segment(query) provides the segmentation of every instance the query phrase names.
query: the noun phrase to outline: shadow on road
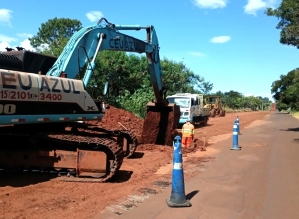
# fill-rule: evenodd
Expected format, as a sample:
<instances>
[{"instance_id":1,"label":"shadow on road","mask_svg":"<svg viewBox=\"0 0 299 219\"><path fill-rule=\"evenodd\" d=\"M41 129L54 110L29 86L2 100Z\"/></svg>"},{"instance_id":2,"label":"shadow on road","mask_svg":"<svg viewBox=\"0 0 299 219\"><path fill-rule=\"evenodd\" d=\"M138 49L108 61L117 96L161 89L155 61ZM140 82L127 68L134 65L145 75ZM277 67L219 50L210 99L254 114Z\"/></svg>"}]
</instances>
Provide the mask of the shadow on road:
<instances>
[{"instance_id":1,"label":"shadow on road","mask_svg":"<svg viewBox=\"0 0 299 219\"><path fill-rule=\"evenodd\" d=\"M281 131L291 131L298 132L299 131L299 127L295 128L291 128L283 129L278 129Z\"/></svg>"},{"instance_id":2,"label":"shadow on road","mask_svg":"<svg viewBox=\"0 0 299 219\"><path fill-rule=\"evenodd\" d=\"M189 193L186 195L186 199L191 200L199 191L200 190L197 190L193 191Z\"/></svg>"}]
</instances>

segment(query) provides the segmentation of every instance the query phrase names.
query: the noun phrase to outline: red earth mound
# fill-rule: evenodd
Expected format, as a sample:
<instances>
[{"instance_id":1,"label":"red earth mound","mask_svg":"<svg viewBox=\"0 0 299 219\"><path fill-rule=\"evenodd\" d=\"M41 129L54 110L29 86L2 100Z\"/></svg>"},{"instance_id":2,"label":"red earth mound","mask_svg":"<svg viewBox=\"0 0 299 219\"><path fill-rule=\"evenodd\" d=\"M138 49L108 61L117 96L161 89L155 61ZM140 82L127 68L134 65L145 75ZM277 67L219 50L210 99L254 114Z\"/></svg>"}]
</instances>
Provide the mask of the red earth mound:
<instances>
[{"instance_id":1,"label":"red earth mound","mask_svg":"<svg viewBox=\"0 0 299 219\"><path fill-rule=\"evenodd\" d=\"M126 129L134 132L136 136L143 136L139 139L142 143L147 144L172 145L173 137L171 132L174 128L178 122L179 116L175 114L173 110L165 110L155 109L158 111L149 111L147 116L145 120L138 118L134 114L122 109L117 108L112 106L109 106L101 122L95 121L89 122L90 124L94 124L102 128L113 130L124 130ZM145 125L143 128L143 123Z\"/></svg>"},{"instance_id":2,"label":"red earth mound","mask_svg":"<svg viewBox=\"0 0 299 219\"><path fill-rule=\"evenodd\" d=\"M105 114L101 122L96 121L96 122L92 121L91 124L95 124L100 127L103 128L111 130L123 130L127 129L133 131L137 136L142 134L140 133L142 133L143 120L137 117L133 114L129 112L122 109L119 109L109 105L109 109L107 109Z\"/></svg>"}]
</instances>

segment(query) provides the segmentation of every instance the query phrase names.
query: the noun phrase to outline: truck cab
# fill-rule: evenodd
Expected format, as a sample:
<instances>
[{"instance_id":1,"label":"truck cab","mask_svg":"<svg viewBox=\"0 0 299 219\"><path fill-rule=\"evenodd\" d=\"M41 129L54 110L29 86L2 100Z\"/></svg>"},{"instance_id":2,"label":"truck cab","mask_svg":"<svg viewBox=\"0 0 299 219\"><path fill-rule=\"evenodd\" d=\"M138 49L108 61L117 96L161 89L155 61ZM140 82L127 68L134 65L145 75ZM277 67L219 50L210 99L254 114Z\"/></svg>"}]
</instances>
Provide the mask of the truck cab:
<instances>
[{"instance_id":1,"label":"truck cab","mask_svg":"<svg viewBox=\"0 0 299 219\"><path fill-rule=\"evenodd\" d=\"M181 93L176 93L175 95L167 96L167 99L169 103L174 103L180 107L180 117L179 124L181 125L185 123L187 119L190 119L191 123L195 124L206 123L210 114L209 110L203 108L203 95L201 94Z\"/></svg>"}]
</instances>

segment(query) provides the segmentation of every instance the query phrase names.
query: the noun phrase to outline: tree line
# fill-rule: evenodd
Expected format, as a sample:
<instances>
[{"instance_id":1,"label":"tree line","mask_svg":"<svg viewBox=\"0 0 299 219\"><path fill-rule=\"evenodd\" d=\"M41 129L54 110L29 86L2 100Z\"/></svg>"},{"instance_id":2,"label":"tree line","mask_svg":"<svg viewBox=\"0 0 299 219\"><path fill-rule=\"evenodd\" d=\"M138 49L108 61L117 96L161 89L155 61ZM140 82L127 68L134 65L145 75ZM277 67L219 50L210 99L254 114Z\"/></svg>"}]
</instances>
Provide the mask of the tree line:
<instances>
[{"instance_id":1,"label":"tree line","mask_svg":"<svg viewBox=\"0 0 299 219\"><path fill-rule=\"evenodd\" d=\"M278 18L279 21L276 28L280 30L280 43L285 45L294 46L298 49L299 47L299 4L298 0L282 0L278 8L274 9L269 7L265 12L266 15ZM297 111L299 110L299 71L297 67L285 74L281 74L278 80L276 80L272 83L271 90L277 106L278 110L285 110L289 109Z\"/></svg>"},{"instance_id":2,"label":"tree line","mask_svg":"<svg viewBox=\"0 0 299 219\"><path fill-rule=\"evenodd\" d=\"M146 116L146 104L155 99L148 72L147 58L143 55L130 54L118 51L101 51L96 58L94 71L90 83L86 89L93 98L99 98L118 108L122 108L129 111L142 118ZM213 83L205 80L205 78L194 72L187 67L183 61L177 62L164 57L161 61L161 66L163 74L163 83L168 90L167 94L170 95L177 93L200 93L206 96L215 95L221 96L223 104L227 107L235 109L249 108L253 110L262 109L267 109L271 102L268 98L258 97L245 97L240 93L236 91L223 92L219 91L214 94L211 92L213 88ZM36 35L29 39L31 44L36 51L45 54L55 56L59 56L70 38L76 32L82 28L81 22L75 19L61 18L55 18L49 20L41 25ZM84 68L78 71L77 79L83 78Z\"/></svg>"}]
</instances>

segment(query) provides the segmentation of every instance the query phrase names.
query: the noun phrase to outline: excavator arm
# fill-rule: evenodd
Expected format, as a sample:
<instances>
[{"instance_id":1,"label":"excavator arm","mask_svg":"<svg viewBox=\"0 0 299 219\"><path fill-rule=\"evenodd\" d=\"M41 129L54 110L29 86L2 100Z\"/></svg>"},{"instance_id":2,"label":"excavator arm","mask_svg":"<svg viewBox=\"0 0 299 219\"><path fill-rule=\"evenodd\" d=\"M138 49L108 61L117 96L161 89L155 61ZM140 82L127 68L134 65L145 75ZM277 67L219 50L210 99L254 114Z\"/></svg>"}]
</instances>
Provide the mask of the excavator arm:
<instances>
[{"instance_id":1,"label":"excavator arm","mask_svg":"<svg viewBox=\"0 0 299 219\"><path fill-rule=\"evenodd\" d=\"M147 114L143 124L143 128L142 135L140 139L143 143L153 144L172 145L172 131L177 128L179 122L180 110L178 106L174 104L168 104L166 97L166 89L163 85L162 78L162 72L159 54L159 44L157 35L154 26L126 25L117 25L110 23L103 17L96 25L83 28L72 36L59 57L51 69L47 73L48 76L55 76L59 77L62 73L69 78L75 78L83 66L88 65L83 78L83 82L86 88L95 67L95 60L98 53L103 50L120 51L142 53L146 54L151 82L156 100L147 104ZM140 30L142 29L146 30L146 40L143 41L119 32L121 30ZM101 23L105 20L105 24Z\"/></svg>"},{"instance_id":2,"label":"excavator arm","mask_svg":"<svg viewBox=\"0 0 299 219\"><path fill-rule=\"evenodd\" d=\"M90 78L95 67L95 60L98 53L103 50L123 51L128 52L146 53L148 63L150 78L153 88L157 104L164 103L166 95L166 90L162 84L162 72L160 63L158 38L154 26L148 26L144 27L137 25L115 25L108 22L104 18L99 21L97 25L86 27L83 28L72 36L59 57L51 69L47 72L47 76L54 76L59 77L62 73L66 74L68 78L75 78L81 69L87 64L87 69L84 75L83 80L84 85L87 86L90 80ZM146 41L142 41L133 37L120 33L119 30L140 30L145 28L146 32ZM105 25L101 24L104 19L108 23Z\"/></svg>"}]
</instances>

